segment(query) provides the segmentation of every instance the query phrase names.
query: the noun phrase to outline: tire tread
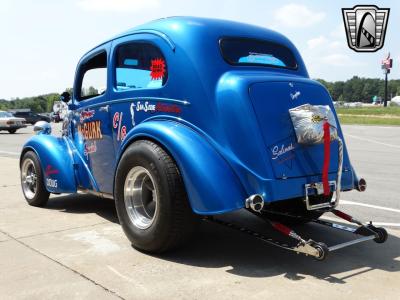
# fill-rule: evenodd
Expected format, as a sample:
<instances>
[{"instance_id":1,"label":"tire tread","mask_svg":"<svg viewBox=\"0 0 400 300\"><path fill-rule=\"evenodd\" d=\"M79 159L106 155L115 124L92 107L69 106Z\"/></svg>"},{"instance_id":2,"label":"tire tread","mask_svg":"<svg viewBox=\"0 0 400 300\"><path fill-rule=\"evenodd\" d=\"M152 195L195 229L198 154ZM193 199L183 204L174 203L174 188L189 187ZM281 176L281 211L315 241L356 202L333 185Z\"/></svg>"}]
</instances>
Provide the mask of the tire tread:
<instances>
[{"instance_id":1,"label":"tire tread","mask_svg":"<svg viewBox=\"0 0 400 300\"><path fill-rule=\"evenodd\" d=\"M155 163L159 166L153 170L163 183L164 191L169 200L167 205L163 209L159 211L159 216L163 221L166 228L158 227L159 238L150 243L142 244L139 241L137 244L135 238L131 236L127 230L126 220L121 220L128 237L131 241L134 247L146 252L155 253L162 253L176 248L185 242L190 236L194 229L196 222L195 214L193 213L188 201L186 192L180 172L174 160L161 146L150 140L139 140L132 143L127 149L123 155L117 170L116 185L116 201L123 201L123 192L121 189L123 185L120 181L126 179L122 176L124 168L126 170L125 162L129 162L129 157L135 156L135 151L152 151L153 160L157 158L158 162L150 162L150 164ZM123 206L118 204L118 207Z\"/></svg>"}]
</instances>

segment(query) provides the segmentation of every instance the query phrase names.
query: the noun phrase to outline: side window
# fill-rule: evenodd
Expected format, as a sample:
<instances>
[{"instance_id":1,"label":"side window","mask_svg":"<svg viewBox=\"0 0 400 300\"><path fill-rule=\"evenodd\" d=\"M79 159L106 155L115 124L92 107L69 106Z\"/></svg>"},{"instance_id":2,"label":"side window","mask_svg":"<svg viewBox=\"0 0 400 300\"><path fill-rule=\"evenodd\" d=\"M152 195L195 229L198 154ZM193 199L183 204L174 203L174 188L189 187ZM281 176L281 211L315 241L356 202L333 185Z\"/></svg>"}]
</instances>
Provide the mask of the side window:
<instances>
[{"instance_id":1,"label":"side window","mask_svg":"<svg viewBox=\"0 0 400 300\"><path fill-rule=\"evenodd\" d=\"M98 54L90 59L82 65L80 70L82 79L80 87L80 95L79 99L82 100L94 97L105 93L107 85L107 56L106 52L101 52L103 53Z\"/></svg>"},{"instance_id":2,"label":"side window","mask_svg":"<svg viewBox=\"0 0 400 300\"><path fill-rule=\"evenodd\" d=\"M154 45L146 43L127 43L117 48L116 59L116 68L115 72L116 76L116 81L115 86L117 90L152 88L160 88L166 83L168 74L167 73L167 67L165 59L160 50Z\"/></svg>"}]
</instances>

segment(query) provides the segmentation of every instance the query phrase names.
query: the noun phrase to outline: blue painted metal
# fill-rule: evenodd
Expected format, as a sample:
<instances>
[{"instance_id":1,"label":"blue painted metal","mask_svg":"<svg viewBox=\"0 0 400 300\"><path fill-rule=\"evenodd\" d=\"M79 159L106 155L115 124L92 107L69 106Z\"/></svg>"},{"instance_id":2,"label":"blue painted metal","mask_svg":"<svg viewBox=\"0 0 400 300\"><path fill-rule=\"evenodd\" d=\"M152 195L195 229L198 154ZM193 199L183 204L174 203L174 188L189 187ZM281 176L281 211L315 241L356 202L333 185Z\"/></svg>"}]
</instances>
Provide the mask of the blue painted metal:
<instances>
[{"instance_id":1,"label":"blue painted metal","mask_svg":"<svg viewBox=\"0 0 400 300\"><path fill-rule=\"evenodd\" d=\"M41 166L46 188L50 193L75 193L77 190L75 174L73 167L73 162L72 153L64 138L58 138L54 136L43 134L39 134L30 138L23 147L22 155L29 150L31 150L35 152L39 159Z\"/></svg>"},{"instance_id":2,"label":"blue painted metal","mask_svg":"<svg viewBox=\"0 0 400 300\"><path fill-rule=\"evenodd\" d=\"M206 214L210 212L220 213L236 209L243 207L243 200L247 196L237 176L230 167L228 163L207 140L204 135L181 123L177 120L165 120L161 117L138 124L132 129L120 146L118 155L116 156L120 158L125 149L135 140L144 139L149 139L155 141L163 146L174 158L182 175L192 208L197 213L202 214Z\"/></svg>"},{"instance_id":3,"label":"blue painted metal","mask_svg":"<svg viewBox=\"0 0 400 300\"><path fill-rule=\"evenodd\" d=\"M50 162L62 168L64 174L76 174L74 184L60 181L60 187L70 188L58 191L67 192L76 186L112 194L116 168L123 152L134 140L146 138L156 141L172 155L181 171L192 208L198 214L214 214L241 208L249 194L263 194L265 201L270 202L304 196L304 184L321 180L322 150L321 146L305 147L297 145L288 110L305 103L329 105L334 110L331 98L322 85L310 79L300 54L292 43L285 37L277 32L250 25L228 21L186 17L176 17L153 21L123 33L96 47L84 55L78 65L75 82L74 95L79 92L79 66L100 51L106 51L108 64L107 90L103 95L79 102L74 97L70 106L73 110L68 137L76 170L72 170L72 161L67 159L62 163L57 161L68 155L56 152L63 144L62 140L39 136L33 138L26 146L36 150L44 165ZM115 51L119 45L132 42L148 42L159 48L165 57L168 70L168 79L164 87L120 90L115 89ZM296 70L263 66L231 66L221 57L218 40L222 37L243 37L265 40L285 46L293 53L298 65ZM102 139L98 143L97 151L85 157L87 142L78 131L81 113L89 110L96 112L92 120L101 120ZM344 147L344 170L342 178L342 190L354 189L355 174ZM336 176L337 164L335 157L337 146L334 142L332 146L332 158L329 179L334 180ZM277 157L274 149L291 145L296 149ZM124 125L128 135L121 141L119 127ZM114 127L113 120L117 115L120 120L120 126ZM298 91L301 95L295 100L290 96ZM100 110L107 105L107 113ZM338 133L343 138L341 128ZM44 143L49 149L46 153Z\"/></svg>"}]
</instances>

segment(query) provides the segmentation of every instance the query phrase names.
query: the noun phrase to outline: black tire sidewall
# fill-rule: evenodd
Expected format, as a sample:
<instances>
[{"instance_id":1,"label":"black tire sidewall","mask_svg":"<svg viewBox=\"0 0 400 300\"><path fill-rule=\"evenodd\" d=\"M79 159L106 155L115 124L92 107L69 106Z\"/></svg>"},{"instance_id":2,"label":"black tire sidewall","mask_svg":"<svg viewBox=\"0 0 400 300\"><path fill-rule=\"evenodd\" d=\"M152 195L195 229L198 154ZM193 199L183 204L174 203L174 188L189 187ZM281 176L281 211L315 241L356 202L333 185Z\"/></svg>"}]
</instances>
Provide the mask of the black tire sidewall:
<instances>
[{"instance_id":1,"label":"black tire sidewall","mask_svg":"<svg viewBox=\"0 0 400 300\"><path fill-rule=\"evenodd\" d=\"M117 213L122 227L126 235L135 247L144 250L152 251L152 249L159 249L166 243L171 225L171 217L173 206L170 188L168 182L168 177L166 173L166 166L164 162L160 157L151 144L141 141L139 141L132 144L123 155L119 164L117 171L115 185L115 197ZM150 227L146 229L142 229L138 228L131 222L126 209L124 201L124 187L126 178L130 170L136 166L141 166L149 171L153 179L158 198L156 215Z\"/></svg>"},{"instance_id":2,"label":"black tire sidewall","mask_svg":"<svg viewBox=\"0 0 400 300\"><path fill-rule=\"evenodd\" d=\"M27 151L24 155L21 161L21 169L26 159L31 159L34 165L36 171L37 181L38 182L37 189L35 196L31 199L27 198L24 193L23 188L22 191L23 193L25 198L29 205L41 207L46 205L50 194L47 190L44 185L44 179L40 162L38 157L35 152L31 151ZM22 187L22 171L21 173L21 189Z\"/></svg>"}]
</instances>

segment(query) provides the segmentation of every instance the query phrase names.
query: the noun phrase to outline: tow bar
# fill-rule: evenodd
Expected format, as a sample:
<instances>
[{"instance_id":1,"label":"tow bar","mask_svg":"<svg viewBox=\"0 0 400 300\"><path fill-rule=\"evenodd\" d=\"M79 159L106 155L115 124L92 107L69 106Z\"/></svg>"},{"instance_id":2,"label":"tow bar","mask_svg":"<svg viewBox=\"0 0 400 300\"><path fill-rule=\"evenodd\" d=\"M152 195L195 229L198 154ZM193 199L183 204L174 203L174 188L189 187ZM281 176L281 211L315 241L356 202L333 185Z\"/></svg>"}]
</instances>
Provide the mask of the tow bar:
<instances>
[{"instance_id":1,"label":"tow bar","mask_svg":"<svg viewBox=\"0 0 400 300\"><path fill-rule=\"evenodd\" d=\"M269 220L264 217L261 217L269 222L274 230L289 238L291 242L286 243L281 241L275 240L265 235L236 224L212 217L208 217L205 219L213 222L247 234L267 243L284 249L311 256L318 260L322 261L327 257L329 253L349 246L370 240L373 240L378 243L384 243L387 239L388 235L386 230L381 227L376 227L372 225L372 222L364 224L351 216L337 209L334 209L330 211L340 218L348 222L358 225L357 227L352 227L324 220L314 219L308 221L340 230L355 234L361 236L358 238L353 240L328 247L324 242L317 242L311 239L305 240L292 229L281 223ZM283 215L299 219L305 219L298 216L294 216L287 214ZM262 215L254 213L260 217Z\"/></svg>"}]
</instances>

